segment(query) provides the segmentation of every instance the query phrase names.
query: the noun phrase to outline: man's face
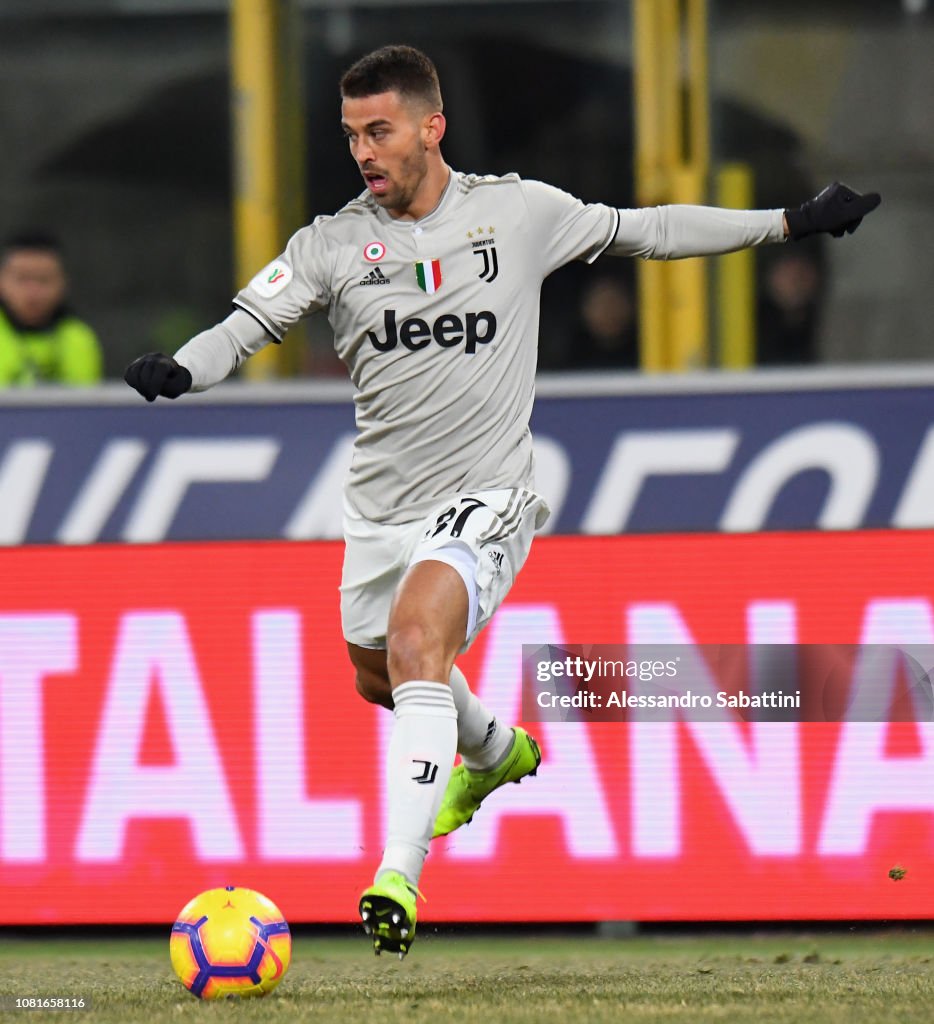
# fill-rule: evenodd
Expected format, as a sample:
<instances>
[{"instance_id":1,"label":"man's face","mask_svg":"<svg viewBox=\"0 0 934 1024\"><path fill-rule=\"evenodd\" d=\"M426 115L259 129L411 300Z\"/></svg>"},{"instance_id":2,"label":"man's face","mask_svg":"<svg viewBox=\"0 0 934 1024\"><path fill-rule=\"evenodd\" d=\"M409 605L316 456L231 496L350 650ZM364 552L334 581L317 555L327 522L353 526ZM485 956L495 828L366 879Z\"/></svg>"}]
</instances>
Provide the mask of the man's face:
<instances>
[{"instance_id":1,"label":"man's face","mask_svg":"<svg viewBox=\"0 0 934 1024\"><path fill-rule=\"evenodd\" d=\"M65 299L66 279L60 259L55 253L41 250L20 250L10 253L0 264L0 298L16 319L29 327L42 327Z\"/></svg>"},{"instance_id":2,"label":"man's face","mask_svg":"<svg viewBox=\"0 0 934 1024\"><path fill-rule=\"evenodd\" d=\"M428 171L427 145L429 115L420 111L417 104L403 101L395 91L359 98L344 98L342 105L342 127L349 142L351 154L359 168L369 191L380 206L392 212L404 213L412 203Z\"/></svg>"}]
</instances>

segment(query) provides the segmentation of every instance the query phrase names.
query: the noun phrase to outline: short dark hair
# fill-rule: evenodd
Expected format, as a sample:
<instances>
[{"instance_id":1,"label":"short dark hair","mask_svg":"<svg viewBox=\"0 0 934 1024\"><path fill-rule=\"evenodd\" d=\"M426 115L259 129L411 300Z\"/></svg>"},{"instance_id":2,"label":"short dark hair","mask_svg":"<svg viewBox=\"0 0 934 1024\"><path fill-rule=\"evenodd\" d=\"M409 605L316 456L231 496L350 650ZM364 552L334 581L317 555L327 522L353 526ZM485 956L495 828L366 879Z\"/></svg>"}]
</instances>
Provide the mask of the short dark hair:
<instances>
[{"instance_id":1,"label":"short dark hair","mask_svg":"<svg viewBox=\"0 0 934 1024\"><path fill-rule=\"evenodd\" d=\"M15 252L26 251L39 251L53 254L61 259L63 255L63 246L58 237L48 231L39 229L27 229L18 231L6 237L0 245L0 262L4 261Z\"/></svg>"},{"instance_id":2,"label":"short dark hair","mask_svg":"<svg viewBox=\"0 0 934 1024\"><path fill-rule=\"evenodd\" d=\"M349 98L361 98L387 92L394 91L405 97L421 100L435 111L442 111L442 100L437 70L429 57L419 50L407 45L389 45L373 51L360 59L346 71L340 82L341 96Z\"/></svg>"}]
</instances>

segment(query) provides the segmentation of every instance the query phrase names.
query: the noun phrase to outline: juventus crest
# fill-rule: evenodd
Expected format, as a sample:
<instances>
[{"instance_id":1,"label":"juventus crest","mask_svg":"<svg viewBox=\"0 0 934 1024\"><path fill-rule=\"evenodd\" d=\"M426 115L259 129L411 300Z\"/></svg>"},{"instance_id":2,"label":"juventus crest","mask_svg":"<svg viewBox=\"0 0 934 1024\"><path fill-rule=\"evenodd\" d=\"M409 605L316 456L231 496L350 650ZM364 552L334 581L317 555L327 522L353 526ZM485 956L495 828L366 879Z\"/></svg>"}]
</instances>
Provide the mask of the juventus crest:
<instances>
[{"instance_id":1,"label":"juventus crest","mask_svg":"<svg viewBox=\"0 0 934 1024\"><path fill-rule=\"evenodd\" d=\"M474 256L479 256L482 261L482 266L478 273L479 278L487 283L491 283L497 278L499 269L494 235L494 229L491 225L486 231L481 227L475 231L468 231L467 235L471 242L472 251Z\"/></svg>"}]
</instances>

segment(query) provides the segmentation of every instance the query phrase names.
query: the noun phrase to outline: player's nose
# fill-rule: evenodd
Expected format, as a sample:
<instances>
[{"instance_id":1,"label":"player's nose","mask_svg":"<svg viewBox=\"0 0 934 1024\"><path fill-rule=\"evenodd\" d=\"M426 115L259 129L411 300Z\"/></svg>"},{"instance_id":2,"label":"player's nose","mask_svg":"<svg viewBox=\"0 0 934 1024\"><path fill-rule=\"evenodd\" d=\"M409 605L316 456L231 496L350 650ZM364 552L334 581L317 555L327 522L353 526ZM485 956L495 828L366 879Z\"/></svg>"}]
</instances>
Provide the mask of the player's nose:
<instances>
[{"instance_id":1,"label":"player's nose","mask_svg":"<svg viewBox=\"0 0 934 1024\"><path fill-rule=\"evenodd\" d=\"M372 149L366 141L359 140L352 145L352 155L359 167L361 171L365 171L367 166L373 159L373 154Z\"/></svg>"}]
</instances>

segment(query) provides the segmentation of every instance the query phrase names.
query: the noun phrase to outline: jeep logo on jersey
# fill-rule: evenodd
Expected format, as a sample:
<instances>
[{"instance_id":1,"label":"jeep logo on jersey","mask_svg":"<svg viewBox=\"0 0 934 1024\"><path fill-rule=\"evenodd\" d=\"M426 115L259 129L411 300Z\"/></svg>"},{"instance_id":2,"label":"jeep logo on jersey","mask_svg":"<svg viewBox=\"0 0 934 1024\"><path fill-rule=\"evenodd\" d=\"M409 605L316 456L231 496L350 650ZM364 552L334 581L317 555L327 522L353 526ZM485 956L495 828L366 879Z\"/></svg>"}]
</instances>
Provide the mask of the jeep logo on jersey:
<instances>
[{"instance_id":1,"label":"jeep logo on jersey","mask_svg":"<svg viewBox=\"0 0 934 1024\"><path fill-rule=\"evenodd\" d=\"M397 325L395 309L387 309L384 315L384 328L385 338L380 338L376 332L368 331L367 336L375 349L381 352L391 351L399 344L412 351L423 349L433 341L443 348L451 348L464 343L466 354L476 354L478 345L490 343L495 338L497 323L495 315L490 311L465 314L463 320L457 314L442 314L432 323L417 317L407 318Z\"/></svg>"}]
</instances>

